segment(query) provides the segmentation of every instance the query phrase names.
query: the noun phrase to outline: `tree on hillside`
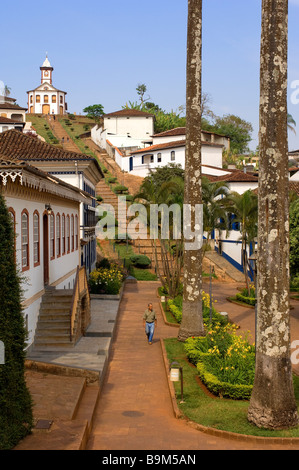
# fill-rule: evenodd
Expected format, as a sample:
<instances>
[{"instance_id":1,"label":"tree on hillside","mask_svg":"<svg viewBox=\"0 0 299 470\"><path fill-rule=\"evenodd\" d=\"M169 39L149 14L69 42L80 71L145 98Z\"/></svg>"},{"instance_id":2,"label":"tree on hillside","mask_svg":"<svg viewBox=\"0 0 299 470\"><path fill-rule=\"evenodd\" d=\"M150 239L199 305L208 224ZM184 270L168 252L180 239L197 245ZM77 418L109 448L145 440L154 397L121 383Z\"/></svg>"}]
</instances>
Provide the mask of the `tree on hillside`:
<instances>
[{"instance_id":1,"label":"tree on hillside","mask_svg":"<svg viewBox=\"0 0 299 470\"><path fill-rule=\"evenodd\" d=\"M238 154L243 154L249 151L248 145L252 139L251 134L253 130L252 124L243 119L235 115L229 114L221 117L217 116L212 124L206 119L203 119L203 129L209 131L215 132L226 136L230 138L231 146L231 152Z\"/></svg>"},{"instance_id":2,"label":"tree on hillside","mask_svg":"<svg viewBox=\"0 0 299 470\"><path fill-rule=\"evenodd\" d=\"M100 104L97 104L86 107L83 111L85 113L87 113L87 117L95 121L95 122L99 122L101 118L104 114L104 107Z\"/></svg>"},{"instance_id":3,"label":"tree on hillside","mask_svg":"<svg viewBox=\"0 0 299 470\"><path fill-rule=\"evenodd\" d=\"M144 84L138 84L136 90L139 97L141 106L142 106L147 102L145 101L149 101L150 97L145 98L145 95L147 91L147 86Z\"/></svg>"},{"instance_id":4,"label":"tree on hillside","mask_svg":"<svg viewBox=\"0 0 299 470\"><path fill-rule=\"evenodd\" d=\"M268 429L286 429L298 425L298 415L294 392L290 354L289 256L289 214L288 169L287 96L288 83L287 79L288 63L288 0L262 0L261 68L260 72L260 144L259 191L258 244L257 330L256 347L256 362L255 379L248 414L248 420L257 426Z\"/></svg>"},{"instance_id":5,"label":"tree on hillside","mask_svg":"<svg viewBox=\"0 0 299 470\"><path fill-rule=\"evenodd\" d=\"M201 171L201 123L202 109L201 105L202 95L202 0L188 0L188 28L187 51L187 98L186 113L187 117L186 128L186 151L184 204L191 206L192 223L188 228L191 232L196 233L195 220L197 206L202 204ZM179 341L184 341L191 336L203 336L205 332L203 320L202 301L202 249L200 245L202 241L202 232L199 240L195 235L193 246L189 246L191 240L184 236L184 271L183 310L182 321L178 336Z\"/></svg>"},{"instance_id":6,"label":"tree on hillside","mask_svg":"<svg viewBox=\"0 0 299 470\"><path fill-rule=\"evenodd\" d=\"M3 198L0 193L0 296L1 300L0 319L0 341L4 342L5 352L5 364L0 366L0 450L7 450L12 448L32 430L32 404L30 394L26 386L25 377L25 355L24 351L26 336L21 301L21 292L20 281L15 262L15 241L14 230Z\"/></svg>"}]
</instances>

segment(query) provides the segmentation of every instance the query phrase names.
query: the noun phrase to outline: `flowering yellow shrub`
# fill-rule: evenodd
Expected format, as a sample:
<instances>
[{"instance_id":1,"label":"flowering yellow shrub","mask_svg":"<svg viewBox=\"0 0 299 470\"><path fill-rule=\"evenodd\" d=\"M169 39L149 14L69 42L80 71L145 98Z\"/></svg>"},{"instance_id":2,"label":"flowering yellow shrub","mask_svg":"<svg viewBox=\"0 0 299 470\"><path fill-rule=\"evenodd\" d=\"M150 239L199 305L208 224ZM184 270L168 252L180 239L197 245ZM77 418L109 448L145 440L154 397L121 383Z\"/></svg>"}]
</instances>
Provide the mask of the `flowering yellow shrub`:
<instances>
[{"instance_id":1,"label":"flowering yellow shrub","mask_svg":"<svg viewBox=\"0 0 299 470\"><path fill-rule=\"evenodd\" d=\"M89 282L90 290L92 294L107 294L114 295L119 293L124 277L122 269L117 265L111 265L111 268L101 268L94 271L90 274Z\"/></svg>"}]
</instances>

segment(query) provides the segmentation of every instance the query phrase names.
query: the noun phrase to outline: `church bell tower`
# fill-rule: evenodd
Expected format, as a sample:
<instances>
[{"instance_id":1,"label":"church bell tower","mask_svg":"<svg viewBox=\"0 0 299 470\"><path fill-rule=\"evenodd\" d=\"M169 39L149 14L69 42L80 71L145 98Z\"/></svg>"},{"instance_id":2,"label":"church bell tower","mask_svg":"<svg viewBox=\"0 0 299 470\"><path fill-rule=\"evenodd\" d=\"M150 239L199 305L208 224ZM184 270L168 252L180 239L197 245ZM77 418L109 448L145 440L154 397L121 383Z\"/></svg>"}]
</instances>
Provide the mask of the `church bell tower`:
<instances>
[{"instance_id":1,"label":"church bell tower","mask_svg":"<svg viewBox=\"0 0 299 470\"><path fill-rule=\"evenodd\" d=\"M47 83L52 85L52 74L54 69L51 65L48 59L48 56L46 56L46 58L43 64L40 68L41 72L41 84Z\"/></svg>"}]
</instances>

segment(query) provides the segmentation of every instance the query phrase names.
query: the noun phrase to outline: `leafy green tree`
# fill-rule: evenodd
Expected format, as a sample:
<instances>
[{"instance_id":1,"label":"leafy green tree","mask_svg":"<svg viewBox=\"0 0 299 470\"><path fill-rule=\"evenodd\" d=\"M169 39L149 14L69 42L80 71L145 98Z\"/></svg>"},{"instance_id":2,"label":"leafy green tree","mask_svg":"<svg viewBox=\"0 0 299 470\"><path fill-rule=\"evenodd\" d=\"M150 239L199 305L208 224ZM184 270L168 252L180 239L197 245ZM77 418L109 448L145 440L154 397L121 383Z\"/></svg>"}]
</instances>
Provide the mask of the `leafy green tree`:
<instances>
[{"instance_id":1,"label":"leafy green tree","mask_svg":"<svg viewBox=\"0 0 299 470\"><path fill-rule=\"evenodd\" d=\"M24 350L26 337L22 307L21 281L15 264L15 240L14 232L3 197L0 194L0 296L1 300L0 317L0 341L4 342L5 352L5 364L0 366L0 450L7 450L12 448L32 430L32 404L30 394L26 386L25 377L25 354Z\"/></svg>"},{"instance_id":2,"label":"leafy green tree","mask_svg":"<svg viewBox=\"0 0 299 470\"><path fill-rule=\"evenodd\" d=\"M231 144L231 150L233 153L242 154L248 152L248 145L252 139L250 134L253 132L253 128L252 124L239 117L234 115L229 114L222 117L216 117L213 124L209 123L206 118L202 120L203 129L209 131L215 132L226 136L230 138Z\"/></svg>"},{"instance_id":3,"label":"leafy green tree","mask_svg":"<svg viewBox=\"0 0 299 470\"><path fill-rule=\"evenodd\" d=\"M101 117L104 115L104 107L100 104L97 104L86 107L83 111L85 113L87 113L87 117L94 120L95 122L99 122Z\"/></svg>"}]
</instances>

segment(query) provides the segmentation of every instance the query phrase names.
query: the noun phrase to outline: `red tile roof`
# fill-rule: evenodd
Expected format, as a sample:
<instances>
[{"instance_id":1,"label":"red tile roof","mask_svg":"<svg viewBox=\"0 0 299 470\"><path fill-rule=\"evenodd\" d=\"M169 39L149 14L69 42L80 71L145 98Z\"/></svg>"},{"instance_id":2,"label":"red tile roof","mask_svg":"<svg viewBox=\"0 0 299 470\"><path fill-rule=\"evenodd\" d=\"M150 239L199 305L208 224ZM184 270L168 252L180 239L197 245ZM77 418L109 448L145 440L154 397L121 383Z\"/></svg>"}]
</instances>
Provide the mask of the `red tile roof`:
<instances>
[{"instance_id":1,"label":"red tile roof","mask_svg":"<svg viewBox=\"0 0 299 470\"><path fill-rule=\"evenodd\" d=\"M258 182L258 177L250 173L246 173L240 170L230 170L222 169L225 171L229 172L229 174L219 176L205 175L210 181L215 182L219 181L224 182L229 182L227 183L234 182Z\"/></svg>"},{"instance_id":2,"label":"red tile roof","mask_svg":"<svg viewBox=\"0 0 299 470\"><path fill-rule=\"evenodd\" d=\"M154 117L154 115L146 112L133 109L122 109L122 110L111 113L104 115L104 118L113 117Z\"/></svg>"},{"instance_id":3,"label":"red tile roof","mask_svg":"<svg viewBox=\"0 0 299 470\"><path fill-rule=\"evenodd\" d=\"M12 104L8 103L1 103L0 101L0 107L1 111L2 109L19 110L27 110L27 108L19 107L21 106L11 103Z\"/></svg>"},{"instance_id":4,"label":"red tile roof","mask_svg":"<svg viewBox=\"0 0 299 470\"><path fill-rule=\"evenodd\" d=\"M172 129L154 135L153 137L165 137L182 135L186 135L186 127L180 127ZM225 137L225 135L214 132L204 130L200 131L204 134L209 134L209 135L213 134L218 136Z\"/></svg>"},{"instance_id":5,"label":"red tile roof","mask_svg":"<svg viewBox=\"0 0 299 470\"><path fill-rule=\"evenodd\" d=\"M94 158L84 154L72 152L57 148L52 145L39 140L15 130L10 130L0 134L0 155L7 160L14 161L14 160L31 161L54 160L52 161L67 160L94 160Z\"/></svg>"},{"instance_id":6,"label":"red tile roof","mask_svg":"<svg viewBox=\"0 0 299 470\"><path fill-rule=\"evenodd\" d=\"M0 124L23 124L25 127L25 122L21 121L16 121L18 120L8 118L6 117L1 117L0 115Z\"/></svg>"},{"instance_id":7,"label":"red tile roof","mask_svg":"<svg viewBox=\"0 0 299 470\"><path fill-rule=\"evenodd\" d=\"M143 154L156 150L160 150L171 148L185 147L186 145L186 140L179 140L181 141L168 142L154 145L141 149L131 152L131 155L143 153ZM221 144L217 144L203 141L202 144L204 146L217 147L221 148L224 146Z\"/></svg>"}]
</instances>

